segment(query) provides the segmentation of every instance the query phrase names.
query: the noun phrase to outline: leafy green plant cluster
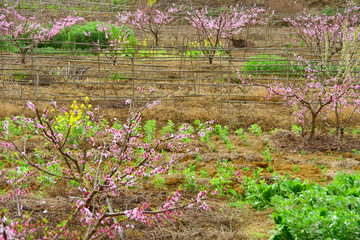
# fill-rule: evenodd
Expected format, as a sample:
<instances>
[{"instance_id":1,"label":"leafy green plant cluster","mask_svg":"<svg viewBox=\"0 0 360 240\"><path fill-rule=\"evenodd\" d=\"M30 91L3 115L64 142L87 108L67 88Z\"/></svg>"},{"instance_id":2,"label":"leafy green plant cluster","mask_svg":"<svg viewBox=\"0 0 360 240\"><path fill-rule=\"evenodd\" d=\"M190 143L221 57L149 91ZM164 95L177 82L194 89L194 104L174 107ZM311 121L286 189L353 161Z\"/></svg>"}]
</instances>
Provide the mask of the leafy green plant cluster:
<instances>
[{"instance_id":1,"label":"leafy green plant cluster","mask_svg":"<svg viewBox=\"0 0 360 240\"><path fill-rule=\"evenodd\" d=\"M198 184L196 172L197 168L197 165L200 161L200 155L198 154L194 162L191 163L182 173L184 176L184 182L182 186L182 188L188 191L193 192L200 190L205 190L207 186L202 186ZM205 175L206 177L206 169L204 173L203 171L201 174L203 176Z\"/></svg>"},{"instance_id":2,"label":"leafy green plant cluster","mask_svg":"<svg viewBox=\"0 0 360 240\"><path fill-rule=\"evenodd\" d=\"M267 160L268 165L267 169L271 174L273 171L273 167L271 165L272 159L270 151L267 147L266 149L261 151L261 153L265 158L266 162Z\"/></svg>"},{"instance_id":3,"label":"leafy green plant cluster","mask_svg":"<svg viewBox=\"0 0 360 240\"><path fill-rule=\"evenodd\" d=\"M230 164L226 159L222 159L224 160L218 160L217 165L217 171L216 176L209 180L212 187L219 195L229 195L235 197L240 197L238 193L235 191L231 185L233 181L230 179L235 176L235 166Z\"/></svg>"},{"instance_id":4,"label":"leafy green plant cluster","mask_svg":"<svg viewBox=\"0 0 360 240\"><path fill-rule=\"evenodd\" d=\"M201 139L202 141L210 146L214 152L217 152L217 150L214 144L211 140L211 136L213 136L214 129L206 127L206 123L201 123L200 120L196 119L194 123L196 127L197 126L201 133L200 132Z\"/></svg>"},{"instance_id":5,"label":"leafy green plant cluster","mask_svg":"<svg viewBox=\"0 0 360 240\"><path fill-rule=\"evenodd\" d=\"M248 141L246 133L245 133L243 128L238 128L240 129L236 130L236 133L240 136L242 140L246 145L250 145L250 143Z\"/></svg>"},{"instance_id":6,"label":"leafy green plant cluster","mask_svg":"<svg viewBox=\"0 0 360 240\"><path fill-rule=\"evenodd\" d=\"M297 195L306 189L309 184L306 182L303 183L299 178L292 180L289 176L281 177L278 176L277 173L273 173L273 183L268 184L265 179L260 179L260 174L264 169L259 168L256 170L254 170L254 176L253 178L245 176L244 192L244 196L254 208L259 209L263 209L267 208L271 206L276 206L276 202L272 201L275 196L280 196L286 198L291 194Z\"/></svg>"},{"instance_id":7,"label":"leafy green plant cluster","mask_svg":"<svg viewBox=\"0 0 360 240\"><path fill-rule=\"evenodd\" d=\"M276 225L276 230L270 232L274 235L269 239L283 240L294 239L358 239L360 235L360 173L346 175L342 172L338 173L333 182L324 187L307 181L302 181L298 178L292 180L290 176L280 177L275 173L273 175L273 183L268 184L265 179L260 179L260 174L262 169L255 170L253 178L245 177L244 192L244 197L254 208L261 209L270 207L274 207L273 219Z\"/></svg>"},{"instance_id":8,"label":"leafy green plant cluster","mask_svg":"<svg viewBox=\"0 0 360 240\"><path fill-rule=\"evenodd\" d=\"M224 141L228 150L231 150L236 148L231 142L229 138L229 134L228 127L226 126L222 127L221 125L217 124L215 127L215 134L220 137L220 139Z\"/></svg>"},{"instance_id":9,"label":"leafy green plant cluster","mask_svg":"<svg viewBox=\"0 0 360 240\"><path fill-rule=\"evenodd\" d=\"M156 128L157 124L156 126L156 120L147 120L143 128L145 133L145 142L150 143L152 139L154 139Z\"/></svg>"},{"instance_id":10,"label":"leafy green plant cluster","mask_svg":"<svg viewBox=\"0 0 360 240\"><path fill-rule=\"evenodd\" d=\"M152 179L152 183L153 183L155 188L157 189L161 189L165 184L165 181L163 177L162 177L158 174L156 175L155 176L153 181Z\"/></svg>"},{"instance_id":11,"label":"leafy green plant cluster","mask_svg":"<svg viewBox=\"0 0 360 240\"><path fill-rule=\"evenodd\" d=\"M298 133L302 132L302 128L296 125L292 125L292 128L291 128L293 132Z\"/></svg>"},{"instance_id":12,"label":"leafy green plant cluster","mask_svg":"<svg viewBox=\"0 0 360 240\"><path fill-rule=\"evenodd\" d=\"M299 194L292 193L288 194L286 198L279 195L272 198L272 204L276 205L276 209L273 215L276 225L276 231L273 231L272 239L358 239L360 235L360 174L346 175L342 172L339 172L332 183L324 187L317 185L309 185Z\"/></svg>"},{"instance_id":13,"label":"leafy green plant cluster","mask_svg":"<svg viewBox=\"0 0 360 240\"><path fill-rule=\"evenodd\" d=\"M236 175L235 170L235 166L229 163L227 159L222 159L217 161L217 172L213 178L206 172L206 168L200 171L200 176L197 170L197 165L200 161L199 154L195 161L188 166L183 172L184 177L185 179L182 188L187 191L193 192L206 190L207 191L212 190L212 194L217 195L224 196L228 196L238 198L241 196L233 189L233 182L232 178ZM209 180L209 184L200 184L197 180L199 176Z\"/></svg>"},{"instance_id":14,"label":"leafy green plant cluster","mask_svg":"<svg viewBox=\"0 0 360 240\"><path fill-rule=\"evenodd\" d=\"M174 126L175 126L173 122L170 120L169 119L167 125L162 128L161 130L161 134L162 136L174 134Z\"/></svg>"},{"instance_id":15,"label":"leafy green plant cluster","mask_svg":"<svg viewBox=\"0 0 360 240\"><path fill-rule=\"evenodd\" d=\"M252 133L256 135L257 136L261 136L262 132L262 130L260 126L256 124L254 124L250 126L248 130Z\"/></svg>"},{"instance_id":16,"label":"leafy green plant cluster","mask_svg":"<svg viewBox=\"0 0 360 240\"><path fill-rule=\"evenodd\" d=\"M187 168L183 171L183 175L185 176L185 179L182 187L187 190L191 192L194 192L198 190L199 189L199 185L197 180L196 179L196 164Z\"/></svg>"}]
</instances>

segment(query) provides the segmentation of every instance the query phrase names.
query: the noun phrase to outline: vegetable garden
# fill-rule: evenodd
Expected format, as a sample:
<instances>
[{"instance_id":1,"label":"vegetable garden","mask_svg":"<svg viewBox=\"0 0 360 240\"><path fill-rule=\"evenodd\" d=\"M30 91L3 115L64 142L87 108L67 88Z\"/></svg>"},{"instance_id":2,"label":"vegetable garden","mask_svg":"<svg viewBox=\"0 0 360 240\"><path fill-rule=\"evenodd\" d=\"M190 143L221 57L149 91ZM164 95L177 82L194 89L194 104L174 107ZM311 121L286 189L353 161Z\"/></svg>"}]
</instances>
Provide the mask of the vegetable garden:
<instances>
[{"instance_id":1,"label":"vegetable garden","mask_svg":"<svg viewBox=\"0 0 360 240\"><path fill-rule=\"evenodd\" d=\"M6 1L0 4L0 66L1 70L0 101L3 110L0 114L0 239L318 239L360 239L359 191L360 187L359 86L359 4L348 2L342 7L283 16L265 7L236 4L215 8L184 4L165 5L155 1L106 1L78 0L73 3L50 1Z\"/></svg>"}]
</instances>

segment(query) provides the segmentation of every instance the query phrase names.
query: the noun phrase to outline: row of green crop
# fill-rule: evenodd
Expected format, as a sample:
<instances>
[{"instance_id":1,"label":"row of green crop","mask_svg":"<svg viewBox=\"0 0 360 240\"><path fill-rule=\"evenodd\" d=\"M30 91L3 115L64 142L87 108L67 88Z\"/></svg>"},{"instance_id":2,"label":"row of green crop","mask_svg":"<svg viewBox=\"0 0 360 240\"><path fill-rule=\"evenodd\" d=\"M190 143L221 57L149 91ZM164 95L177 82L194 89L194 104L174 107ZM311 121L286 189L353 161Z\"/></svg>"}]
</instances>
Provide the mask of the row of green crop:
<instances>
[{"instance_id":1,"label":"row of green crop","mask_svg":"<svg viewBox=\"0 0 360 240\"><path fill-rule=\"evenodd\" d=\"M280 240L303 239L358 239L360 235L360 173L352 174L346 174L339 172L331 183L324 187L306 180L292 179L291 175L279 176L277 172L272 173L273 179L273 183L267 183L265 179L261 179L262 168L254 170L254 177L245 177L245 181L240 184L244 192L240 193L234 189L234 178L241 173L235 171L235 166L225 159L219 159L216 166L216 174L211 176L206 169L199 170L198 165L202 162L199 154L192 163L180 173L185 177L181 189L194 192L202 190L211 189L218 195L231 197L232 205L236 205L234 199L248 202L255 208L260 210L270 207L274 208L273 217L276 226L276 230L271 231L272 239ZM205 131L202 140L211 146L217 151L212 141L212 136L216 136L224 142L228 150L236 149L230 141L228 128L226 126L216 125L213 130ZM149 120L144 125L143 129L146 140L150 142L156 130L156 120ZM275 151L266 144L267 149L261 152L269 164L267 171L272 171L270 151ZM255 124L248 128L248 132L257 136L262 136L262 128ZM164 179L159 175L152 181L156 188L165 185ZM242 139L245 144L250 145L244 129L238 129L237 133ZM174 127L174 123L170 120L167 126L163 127L161 132L170 133ZM198 178L209 178L208 184L202 184L198 183ZM201 129L202 124L197 119L194 124ZM180 172L172 169L172 173L178 174ZM250 169L243 169L244 172Z\"/></svg>"},{"instance_id":2,"label":"row of green crop","mask_svg":"<svg viewBox=\"0 0 360 240\"><path fill-rule=\"evenodd\" d=\"M262 75L273 75L281 77L299 77L306 76L306 68L307 66L300 62L289 60L284 57L276 55L257 55L249 58L242 69L242 71L246 72L251 75L257 76ZM313 63L313 66L317 67L319 71L319 74L325 74L329 77L334 77L338 74L345 70L345 67L340 66L332 64L325 66L321 66L317 63ZM353 72L358 71L358 69L354 67Z\"/></svg>"},{"instance_id":3,"label":"row of green crop","mask_svg":"<svg viewBox=\"0 0 360 240\"><path fill-rule=\"evenodd\" d=\"M255 170L253 177L245 177L245 181L240 184L242 193L234 189L235 183L234 178L241 174L229 160L219 159L216 166L216 174L211 176L206 169L200 170L198 166L201 162L200 154L181 172L175 170L171 172L184 175L184 181L180 188L193 192L212 189L217 195L228 196L232 199L230 205L237 207L236 199L249 203L255 208L260 210L272 207L274 211L272 217L277 228L269 233L273 234L270 239L282 240L301 239L358 239L360 235L360 173L346 174L339 172L331 183L324 187L314 182L303 181L298 178L293 179L289 173L282 177L276 172L272 172L273 179L272 184L261 178L262 168ZM201 139L216 150L215 146L211 141L213 135L223 140L229 150L235 149L230 140L227 126L216 125L213 130L206 131ZM156 128L156 123L153 119L144 125L145 136L151 136ZM272 150L268 144L262 154L269 164L268 171L272 173L271 154ZM262 136L262 128L255 124L249 127L248 132L257 136ZM250 144L244 129L237 129L237 133L246 145ZM157 188L165 185L164 179L159 175L152 181ZM209 179L208 184L201 184L197 181L201 178ZM168 126L162 129L172 128L174 125L170 120ZM195 124L201 127L201 123L197 120ZM242 169L243 172L250 169ZM294 172L299 169L294 168Z\"/></svg>"},{"instance_id":4,"label":"row of green crop","mask_svg":"<svg viewBox=\"0 0 360 240\"><path fill-rule=\"evenodd\" d=\"M302 181L298 178L293 180L290 175L280 176L271 167L272 162L271 154L274 150L267 143L262 153L269 165L267 171L272 172L273 180L271 184L260 177L263 169L255 169L253 177L246 177L243 183L235 182L236 177L241 174L229 160L219 159L216 166L216 173L210 174L205 167L199 168L201 159L199 154L185 169L173 168L169 174L181 174L185 181L179 186L182 190L193 192L211 190L214 195L219 195L231 198L232 206L236 206L236 201L244 201L249 203L255 208L260 210L270 207L274 208L273 217L277 229L273 231L271 239L283 240L296 239L358 239L360 235L360 174L346 175L342 172L338 173L333 182L324 187L308 181ZM55 130L67 136L67 143L72 144L78 144L82 141L81 137L85 134L85 128L73 128L69 131L69 124L74 126L81 116L74 110L81 111L88 108L82 104L80 108L75 102L69 114L56 116L57 124L53 126ZM213 151L217 151L213 141L215 137L223 141L229 151L237 149L231 142L228 127L219 125L209 128L207 124L195 120L194 127L189 126L185 133L192 134L195 130L200 131L201 140L211 146ZM137 134L142 135L144 143L150 143L155 140L158 134L164 137L173 135L177 128L171 120L160 129L155 120L149 120L134 129ZM15 122L8 118L0 124L0 131L6 131L12 135L30 138L29 133L35 131L25 124L25 118L19 116ZM249 145L247 134L252 134L259 137L263 134L261 127L255 124L248 128L247 132L243 129L239 129L235 132L240 136L244 144ZM162 175L157 175L151 180L156 188L164 186L165 181ZM52 184L51 178L40 178L40 182L45 185ZM100 128L112 124L103 119L102 125L97 126ZM89 126L94 124L87 118L83 126ZM121 129L123 126L115 122L113 126L114 129ZM208 183L199 183L198 178L209 179ZM45 164L40 156L37 160L41 164ZM138 154L142 156L142 149L138 149ZM241 190L235 189L236 185L240 186ZM0 169L4 167L0 160ZM181 141L191 141L185 138ZM250 170L243 168L243 172Z\"/></svg>"}]
</instances>

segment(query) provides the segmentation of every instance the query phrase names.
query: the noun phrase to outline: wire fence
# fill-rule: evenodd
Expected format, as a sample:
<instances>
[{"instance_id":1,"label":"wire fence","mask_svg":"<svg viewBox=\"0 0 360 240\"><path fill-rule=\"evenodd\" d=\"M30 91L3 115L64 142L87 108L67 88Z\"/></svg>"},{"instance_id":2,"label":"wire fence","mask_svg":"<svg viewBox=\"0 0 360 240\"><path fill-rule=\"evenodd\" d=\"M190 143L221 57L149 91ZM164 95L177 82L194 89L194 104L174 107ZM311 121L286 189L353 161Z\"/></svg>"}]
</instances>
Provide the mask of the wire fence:
<instances>
[{"instance_id":1,"label":"wire fence","mask_svg":"<svg viewBox=\"0 0 360 240\"><path fill-rule=\"evenodd\" d=\"M185 46L168 48L161 48L137 46L119 51L115 57L107 58L103 51L99 51L92 49L87 50L71 49L46 49L36 48L26 54L24 65L21 60L23 56L15 51L7 51L3 48L0 54L1 81L0 85L1 99L8 100L30 100L38 102L55 100L60 101L72 101L76 99L80 100L87 96L95 101L122 102L129 98L135 103L170 95L169 99L175 101L210 101L218 104L221 109L228 103L282 103L282 99L265 100L263 88L242 83L238 75L247 78L250 74L253 80L266 84L277 80L286 84L290 82L303 81L301 75L305 71L298 68L296 53L316 62L316 58L308 49L300 48L245 48L237 49L233 48L215 49ZM146 90L151 89L155 91L150 95L142 94L138 87Z\"/></svg>"},{"instance_id":2,"label":"wire fence","mask_svg":"<svg viewBox=\"0 0 360 240\"><path fill-rule=\"evenodd\" d=\"M266 84L276 80L286 84L303 80L304 69L298 66L295 54L316 62L318 58L311 49L295 46L291 43L292 29L284 24L283 18L288 16L273 15L268 25L247 29L246 36L256 47L233 48L230 44L224 44L225 48L204 48L193 43L198 39L197 33L188 24L183 14L178 14L174 25L164 28L161 35L162 47L156 47L151 44L144 44L127 48L113 54L102 51L91 45L84 47L77 43L58 43L67 47L61 49L35 48L23 54L7 40L0 42L0 67L1 71L0 100L30 100L38 102L80 100L87 96L98 102L113 102L122 103L129 98L135 103L170 95L167 99L175 101L187 101L214 102L222 110L227 108L227 104L248 103L283 104L282 99L265 100L264 88L241 83L238 74L246 78L251 75L253 80ZM57 0L39 0L37 1L20 1L19 10L29 15L36 11L46 20L49 16L71 10L75 10L88 21L102 20L106 21L115 19L117 12L125 10L134 11L142 2L138 0L120 1L100 0L96 1L82 0L71 1L71 8ZM142 40L152 38L148 34L135 29L135 37ZM151 95L143 95L138 88L154 90ZM333 62L333 75L337 73L336 61Z\"/></svg>"},{"instance_id":3,"label":"wire fence","mask_svg":"<svg viewBox=\"0 0 360 240\"><path fill-rule=\"evenodd\" d=\"M56 0L37 0L35 1L25 0L19 2L18 9L19 13L29 17L36 15L38 20L45 23L53 21L55 19L69 15L76 11L78 15L84 18L86 22L91 22L98 21L107 22L111 20L113 22L118 21L117 16L125 11L135 12L141 6L146 6L147 1L143 0L96 0L98 1L86 0L60 1ZM281 37L293 35L289 30L288 25L283 19L290 15L273 14L269 11L259 15L259 18L269 18L267 28L262 26L243 29L243 34L246 39L257 43L257 46L279 46L279 44L289 44L289 39ZM168 46L170 42L174 44L174 46L185 45L190 42L198 39L196 32L190 26L189 22L186 18L186 12L182 11L174 15L174 23L168 26L163 26L160 36L162 40L161 44ZM139 30L133 29L139 39L152 39L151 34L145 33ZM208 9L210 15L215 16L220 13L221 8ZM160 7L166 8L166 5Z\"/></svg>"}]
</instances>

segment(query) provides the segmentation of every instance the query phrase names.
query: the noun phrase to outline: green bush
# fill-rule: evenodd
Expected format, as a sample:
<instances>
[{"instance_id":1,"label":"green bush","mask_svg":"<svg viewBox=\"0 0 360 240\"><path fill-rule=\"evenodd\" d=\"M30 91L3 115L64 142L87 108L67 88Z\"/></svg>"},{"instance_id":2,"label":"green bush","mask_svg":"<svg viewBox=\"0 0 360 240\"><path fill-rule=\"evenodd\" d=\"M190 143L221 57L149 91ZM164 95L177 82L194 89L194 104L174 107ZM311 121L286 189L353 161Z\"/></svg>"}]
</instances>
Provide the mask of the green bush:
<instances>
[{"instance_id":1,"label":"green bush","mask_svg":"<svg viewBox=\"0 0 360 240\"><path fill-rule=\"evenodd\" d=\"M243 71L249 72L249 74L255 75L252 73L257 72L254 74L262 74L260 75L269 74L274 74L283 76L285 75L286 76L288 71L289 71L288 67L288 63L286 59L286 58L274 55L257 55L259 56L254 56L249 59L245 64L245 65L242 70Z\"/></svg>"},{"instance_id":2,"label":"green bush","mask_svg":"<svg viewBox=\"0 0 360 240\"><path fill-rule=\"evenodd\" d=\"M52 39L48 42L40 44L39 47L40 48L50 48L59 49L63 47L64 43L69 41L69 32L71 31L72 27L66 27Z\"/></svg>"},{"instance_id":3,"label":"green bush","mask_svg":"<svg viewBox=\"0 0 360 240\"><path fill-rule=\"evenodd\" d=\"M242 71L254 76L259 75L275 75L279 77L288 77L286 76L295 77L307 77L305 69L306 65L304 64L299 66L298 62L294 62L286 60L286 58L274 55L259 55L252 57L247 61L242 69ZM330 64L326 66L320 65L317 62L312 63L312 68L317 68L320 74L322 74L326 77L335 77L339 72L344 71L345 67L338 66L330 63ZM353 72L357 70L356 68L353 68Z\"/></svg>"},{"instance_id":4,"label":"green bush","mask_svg":"<svg viewBox=\"0 0 360 240\"><path fill-rule=\"evenodd\" d=\"M277 206L277 202L272 200L276 197L285 198L289 198L289 195L293 195L297 196L307 189L313 186L307 182L302 182L298 177L294 180L290 179L290 176L280 177L275 172L273 175L274 183L268 184L265 179L260 179L260 174L263 169L259 169L254 171L254 177L252 178L245 176L244 195L243 197L251 204L253 208L260 209L264 209L273 206Z\"/></svg>"},{"instance_id":5,"label":"green bush","mask_svg":"<svg viewBox=\"0 0 360 240\"><path fill-rule=\"evenodd\" d=\"M85 25L75 25L71 27L65 28L48 43L42 44L41 47L66 48L73 48L73 43L75 43L75 49L89 50L93 46L93 42L97 42L98 38L100 44L105 48L108 43L108 39L105 38L105 33L98 30L99 22L90 22ZM125 26L123 32L121 27L117 27L113 24L110 24L112 35L110 36L119 36L122 34L129 33L127 39L128 43L124 45L124 48L129 48L132 46L137 44L137 41L134 35L133 31L126 27ZM84 30L86 32L90 32L91 34L90 38L84 34Z\"/></svg>"}]
</instances>

